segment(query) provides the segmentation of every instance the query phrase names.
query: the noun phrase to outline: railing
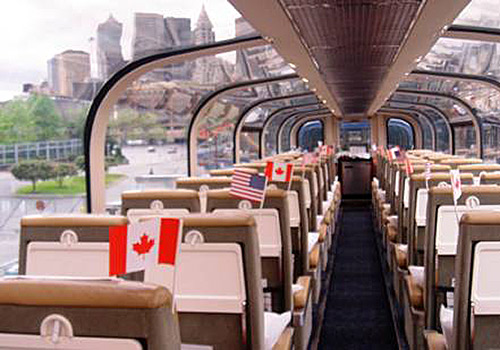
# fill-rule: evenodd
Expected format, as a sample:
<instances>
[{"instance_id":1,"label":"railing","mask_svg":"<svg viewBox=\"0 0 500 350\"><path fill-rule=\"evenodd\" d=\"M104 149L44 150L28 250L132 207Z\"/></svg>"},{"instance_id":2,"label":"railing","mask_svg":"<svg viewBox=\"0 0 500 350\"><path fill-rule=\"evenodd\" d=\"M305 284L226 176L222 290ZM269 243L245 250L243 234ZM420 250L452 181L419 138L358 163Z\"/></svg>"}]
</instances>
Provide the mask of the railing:
<instances>
[{"instance_id":1,"label":"railing","mask_svg":"<svg viewBox=\"0 0 500 350\"><path fill-rule=\"evenodd\" d=\"M0 166L5 165L16 164L24 160L42 159L51 160L58 160L67 158L70 156L75 156L83 154L83 144L81 139L72 139L68 140L48 141L38 142L7 145L0 145Z\"/></svg>"}]
</instances>

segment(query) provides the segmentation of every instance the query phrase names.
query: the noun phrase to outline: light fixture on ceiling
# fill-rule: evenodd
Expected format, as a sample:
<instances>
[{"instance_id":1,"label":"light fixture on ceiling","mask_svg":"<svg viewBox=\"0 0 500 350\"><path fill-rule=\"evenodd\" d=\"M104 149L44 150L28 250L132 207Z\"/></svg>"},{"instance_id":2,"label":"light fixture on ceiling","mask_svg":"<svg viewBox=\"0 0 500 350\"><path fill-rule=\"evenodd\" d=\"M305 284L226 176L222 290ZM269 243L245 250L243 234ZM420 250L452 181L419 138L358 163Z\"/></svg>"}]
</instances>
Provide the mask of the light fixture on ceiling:
<instances>
[{"instance_id":1,"label":"light fixture on ceiling","mask_svg":"<svg viewBox=\"0 0 500 350\"><path fill-rule=\"evenodd\" d=\"M310 81L306 78L302 78L302 80L304 83L308 83Z\"/></svg>"},{"instance_id":2,"label":"light fixture on ceiling","mask_svg":"<svg viewBox=\"0 0 500 350\"><path fill-rule=\"evenodd\" d=\"M323 99L322 102L323 104L327 104L327 100Z\"/></svg>"},{"instance_id":3,"label":"light fixture on ceiling","mask_svg":"<svg viewBox=\"0 0 500 350\"><path fill-rule=\"evenodd\" d=\"M287 64L293 69L296 69L297 67L295 64L291 63Z\"/></svg>"}]
</instances>

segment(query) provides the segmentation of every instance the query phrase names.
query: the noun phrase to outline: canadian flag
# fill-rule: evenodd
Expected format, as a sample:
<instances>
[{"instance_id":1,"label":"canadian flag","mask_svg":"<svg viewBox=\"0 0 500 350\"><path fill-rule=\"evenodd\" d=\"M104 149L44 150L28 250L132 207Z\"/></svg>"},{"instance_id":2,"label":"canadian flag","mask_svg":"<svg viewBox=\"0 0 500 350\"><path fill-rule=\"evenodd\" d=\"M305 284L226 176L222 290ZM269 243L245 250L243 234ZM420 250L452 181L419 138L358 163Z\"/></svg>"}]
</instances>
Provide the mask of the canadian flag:
<instances>
[{"instance_id":1,"label":"canadian flag","mask_svg":"<svg viewBox=\"0 0 500 350\"><path fill-rule=\"evenodd\" d=\"M406 154L405 152L403 158L404 156L405 167L406 173L409 175L413 174L414 170L413 165L410 160Z\"/></svg>"},{"instance_id":2,"label":"canadian flag","mask_svg":"<svg viewBox=\"0 0 500 350\"><path fill-rule=\"evenodd\" d=\"M453 191L453 197L455 205L457 205L457 203L462 194L462 187L461 182L460 173L458 169L456 169L450 171L451 180Z\"/></svg>"},{"instance_id":3,"label":"canadian flag","mask_svg":"<svg viewBox=\"0 0 500 350\"><path fill-rule=\"evenodd\" d=\"M121 226L111 227L109 232L110 260L109 272L110 276L119 275L133 272L142 271L149 267L163 264L175 266L180 247L182 224L182 220L175 218L161 218L157 217L132 223L127 226Z\"/></svg>"},{"instance_id":4,"label":"canadian flag","mask_svg":"<svg viewBox=\"0 0 500 350\"><path fill-rule=\"evenodd\" d=\"M293 172L293 163L268 162L265 170L265 174L269 181L290 182Z\"/></svg>"}]
</instances>

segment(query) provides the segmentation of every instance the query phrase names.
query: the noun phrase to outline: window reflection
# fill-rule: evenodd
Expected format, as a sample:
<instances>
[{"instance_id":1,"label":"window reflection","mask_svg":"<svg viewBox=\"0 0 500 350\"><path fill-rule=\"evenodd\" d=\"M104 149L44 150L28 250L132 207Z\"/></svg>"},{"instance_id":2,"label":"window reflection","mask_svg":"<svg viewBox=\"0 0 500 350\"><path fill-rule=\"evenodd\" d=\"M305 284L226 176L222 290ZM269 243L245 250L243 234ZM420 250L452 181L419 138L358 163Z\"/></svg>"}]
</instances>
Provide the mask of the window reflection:
<instances>
[{"instance_id":1,"label":"window reflection","mask_svg":"<svg viewBox=\"0 0 500 350\"><path fill-rule=\"evenodd\" d=\"M387 142L388 148L398 146L402 149L409 150L407 149L412 149L415 147L414 138L414 132L413 128L409 123L404 120L397 118L390 118L387 122Z\"/></svg>"},{"instance_id":2,"label":"window reflection","mask_svg":"<svg viewBox=\"0 0 500 350\"><path fill-rule=\"evenodd\" d=\"M454 22L454 24L477 26L481 27L500 28L500 15L498 11L500 4L499 0L472 0L466 8L462 12L457 18Z\"/></svg>"},{"instance_id":3,"label":"window reflection","mask_svg":"<svg viewBox=\"0 0 500 350\"><path fill-rule=\"evenodd\" d=\"M314 151L318 145L318 141L324 141L324 133L323 122L319 120L307 122L300 127L298 134L298 147L303 150L310 152Z\"/></svg>"}]
</instances>

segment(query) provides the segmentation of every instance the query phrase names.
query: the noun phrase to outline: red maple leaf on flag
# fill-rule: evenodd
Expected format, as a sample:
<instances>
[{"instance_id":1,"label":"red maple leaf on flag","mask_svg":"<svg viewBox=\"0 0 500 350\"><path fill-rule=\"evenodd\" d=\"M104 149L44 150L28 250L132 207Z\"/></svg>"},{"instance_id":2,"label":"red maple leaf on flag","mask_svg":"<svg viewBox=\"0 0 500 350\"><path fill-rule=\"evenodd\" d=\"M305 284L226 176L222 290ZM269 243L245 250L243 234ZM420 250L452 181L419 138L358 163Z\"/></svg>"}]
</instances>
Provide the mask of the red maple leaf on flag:
<instances>
[{"instance_id":1,"label":"red maple leaf on flag","mask_svg":"<svg viewBox=\"0 0 500 350\"><path fill-rule=\"evenodd\" d=\"M277 168L275 172L277 175L282 175L284 172L282 168Z\"/></svg>"},{"instance_id":2,"label":"red maple leaf on flag","mask_svg":"<svg viewBox=\"0 0 500 350\"><path fill-rule=\"evenodd\" d=\"M148 235L144 233L141 237L139 242L133 244L133 250L140 256L149 253L152 248L153 247L155 242L154 239L150 239Z\"/></svg>"}]
</instances>

